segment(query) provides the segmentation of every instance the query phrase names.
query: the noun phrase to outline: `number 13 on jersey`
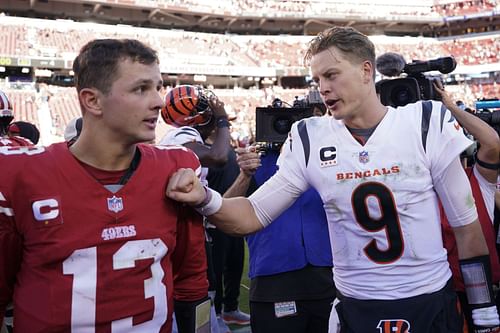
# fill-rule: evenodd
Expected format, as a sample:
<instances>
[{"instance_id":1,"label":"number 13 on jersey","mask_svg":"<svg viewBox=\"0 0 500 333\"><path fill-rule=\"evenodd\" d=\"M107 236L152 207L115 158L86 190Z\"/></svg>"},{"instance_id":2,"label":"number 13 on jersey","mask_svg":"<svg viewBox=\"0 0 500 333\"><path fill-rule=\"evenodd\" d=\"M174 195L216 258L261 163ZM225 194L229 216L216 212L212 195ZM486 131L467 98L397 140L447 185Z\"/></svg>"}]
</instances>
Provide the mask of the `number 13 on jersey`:
<instances>
[{"instance_id":1,"label":"number 13 on jersey","mask_svg":"<svg viewBox=\"0 0 500 333\"><path fill-rule=\"evenodd\" d=\"M151 278L144 280L144 298L153 298L154 302L153 319L133 326L133 316L115 320L111 324L111 333L149 333L158 332L166 321L168 311L166 286L162 281L165 274L161 265L161 259L166 255L168 248L161 239L153 239L149 240L136 240L126 242L113 256L113 270L117 270L135 267L135 261L152 258L153 262L150 267L151 273ZM97 269L97 247L90 247L76 250L63 262L63 274L68 275L73 275L71 314L71 333L95 333L96 309Z\"/></svg>"}]
</instances>

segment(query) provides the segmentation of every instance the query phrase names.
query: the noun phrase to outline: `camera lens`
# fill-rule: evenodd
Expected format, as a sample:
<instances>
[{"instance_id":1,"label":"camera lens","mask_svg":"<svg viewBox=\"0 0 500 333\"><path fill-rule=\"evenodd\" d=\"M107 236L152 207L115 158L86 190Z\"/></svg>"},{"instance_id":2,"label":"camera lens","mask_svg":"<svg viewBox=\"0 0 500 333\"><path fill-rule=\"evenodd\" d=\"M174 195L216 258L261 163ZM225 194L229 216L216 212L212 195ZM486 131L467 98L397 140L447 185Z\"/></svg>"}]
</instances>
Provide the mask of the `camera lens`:
<instances>
[{"instance_id":1,"label":"camera lens","mask_svg":"<svg viewBox=\"0 0 500 333\"><path fill-rule=\"evenodd\" d=\"M397 106L403 106L409 103L411 96L412 95L407 86L403 86L399 87L396 87L393 91L391 95L391 99L396 105Z\"/></svg>"},{"instance_id":2,"label":"camera lens","mask_svg":"<svg viewBox=\"0 0 500 333\"><path fill-rule=\"evenodd\" d=\"M500 110L498 110L491 113L491 125L500 125Z\"/></svg>"},{"instance_id":3,"label":"camera lens","mask_svg":"<svg viewBox=\"0 0 500 333\"><path fill-rule=\"evenodd\" d=\"M287 135L290 130L294 120L289 116L282 116L280 117L276 117L274 121L273 122L273 127L276 132L282 135Z\"/></svg>"}]
</instances>

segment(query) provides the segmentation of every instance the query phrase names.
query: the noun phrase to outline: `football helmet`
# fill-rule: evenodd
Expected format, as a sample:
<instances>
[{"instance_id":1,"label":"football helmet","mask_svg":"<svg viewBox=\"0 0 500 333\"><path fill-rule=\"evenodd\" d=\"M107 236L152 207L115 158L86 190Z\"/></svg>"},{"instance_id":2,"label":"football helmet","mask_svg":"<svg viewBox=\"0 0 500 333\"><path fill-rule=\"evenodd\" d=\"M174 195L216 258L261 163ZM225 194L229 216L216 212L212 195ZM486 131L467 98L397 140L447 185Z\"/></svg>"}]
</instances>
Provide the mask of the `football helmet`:
<instances>
[{"instance_id":1,"label":"football helmet","mask_svg":"<svg viewBox=\"0 0 500 333\"><path fill-rule=\"evenodd\" d=\"M9 100L7 96L4 92L0 90L0 117L13 117L13 110L12 105Z\"/></svg>"},{"instance_id":2,"label":"football helmet","mask_svg":"<svg viewBox=\"0 0 500 333\"><path fill-rule=\"evenodd\" d=\"M170 90L165 97L165 104L161 111L161 115L164 121L168 124L176 127L185 126L202 126L208 124L212 117L213 113L208 103L209 99L216 96L211 91L207 90L200 86L188 85L180 85Z\"/></svg>"},{"instance_id":3,"label":"football helmet","mask_svg":"<svg viewBox=\"0 0 500 333\"><path fill-rule=\"evenodd\" d=\"M0 90L0 137L1 137L7 134L7 128L9 124L10 124L14 117L13 110L12 106L7 96L4 92Z\"/></svg>"}]
</instances>

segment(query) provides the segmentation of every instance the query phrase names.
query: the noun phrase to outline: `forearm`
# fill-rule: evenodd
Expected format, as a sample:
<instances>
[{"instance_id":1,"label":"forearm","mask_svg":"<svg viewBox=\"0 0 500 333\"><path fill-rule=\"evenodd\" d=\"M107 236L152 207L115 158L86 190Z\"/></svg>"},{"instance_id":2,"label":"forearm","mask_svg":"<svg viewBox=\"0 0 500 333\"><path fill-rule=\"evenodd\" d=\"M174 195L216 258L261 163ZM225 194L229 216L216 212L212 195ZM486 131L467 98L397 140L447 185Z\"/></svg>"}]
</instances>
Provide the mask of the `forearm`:
<instances>
[{"instance_id":1,"label":"forearm","mask_svg":"<svg viewBox=\"0 0 500 333\"><path fill-rule=\"evenodd\" d=\"M461 109L453 103L447 103L446 106L461 125L480 143L481 147L479 154L483 154L478 157L488 159L493 159L493 161L484 161L493 163L498 162L500 149L500 140L496 131L480 118Z\"/></svg>"},{"instance_id":2,"label":"forearm","mask_svg":"<svg viewBox=\"0 0 500 333\"><path fill-rule=\"evenodd\" d=\"M252 205L248 199L243 197L232 198L224 199L221 207L215 214L208 216L209 221L226 234L237 236L244 236L255 232L263 228L263 226L259 221Z\"/></svg>"},{"instance_id":3,"label":"forearm","mask_svg":"<svg viewBox=\"0 0 500 333\"><path fill-rule=\"evenodd\" d=\"M489 253L479 220L476 220L472 223L464 226L458 227L453 228L456 240L459 258L460 259L465 259L472 258L477 256L488 255Z\"/></svg>"},{"instance_id":4,"label":"forearm","mask_svg":"<svg viewBox=\"0 0 500 333\"><path fill-rule=\"evenodd\" d=\"M217 160L223 160L226 164L228 154L230 149L232 149L230 142L230 132L229 127L222 127L216 129L216 133L215 138L211 147L210 148L210 154Z\"/></svg>"},{"instance_id":5,"label":"forearm","mask_svg":"<svg viewBox=\"0 0 500 333\"><path fill-rule=\"evenodd\" d=\"M252 177L241 171L240 171L239 175L233 183L226 191L223 195L224 198L230 198L240 196L244 196L246 193L250 184L251 180Z\"/></svg>"}]
</instances>

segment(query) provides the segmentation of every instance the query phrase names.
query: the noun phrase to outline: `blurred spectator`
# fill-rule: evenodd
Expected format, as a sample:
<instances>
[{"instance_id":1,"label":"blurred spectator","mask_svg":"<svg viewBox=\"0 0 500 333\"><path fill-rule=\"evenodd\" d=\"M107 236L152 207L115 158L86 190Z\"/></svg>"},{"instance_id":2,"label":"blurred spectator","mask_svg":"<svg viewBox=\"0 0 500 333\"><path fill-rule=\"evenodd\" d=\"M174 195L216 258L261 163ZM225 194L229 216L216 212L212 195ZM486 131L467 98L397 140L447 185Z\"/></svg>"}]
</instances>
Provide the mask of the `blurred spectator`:
<instances>
[{"instance_id":1,"label":"blurred spectator","mask_svg":"<svg viewBox=\"0 0 500 333\"><path fill-rule=\"evenodd\" d=\"M82 130L83 124L83 119L80 117L77 118L73 118L67 125L64 132L64 140L69 143L67 144L69 145L73 144L78 138Z\"/></svg>"},{"instance_id":2,"label":"blurred spectator","mask_svg":"<svg viewBox=\"0 0 500 333\"><path fill-rule=\"evenodd\" d=\"M235 237L224 233L216 228L208 228L208 232L212 239L212 256L214 265L215 281L215 288L216 292L214 302L217 315L222 316L222 320L227 324L246 325L250 324L250 316L239 309L239 305L240 287L244 264L244 241L243 237ZM232 148L228 153L227 163L222 167L211 167L208 172L207 179L210 188L217 191L225 197L231 197L249 195L258 188L252 176L253 172L247 172L239 168L236 158L236 154Z\"/></svg>"},{"instance_id":3,"label":"blurred spectator","mask_svg":"<svg viewBox=\"0 0 500 333\"><path fill-rule=\"evenodd\" d=\"M455 104L440 83L435 85L436 90L440 95L444 104L463 128L478 141L478 149L475 153L475 164L470 168L466 168L466 173L469 179L477 209L481 228L488 246L490 256L491 278L490 283L497 284L500 280L500 264L496 244L496 234L494 224L495 196L497 178L500 165L500 140L496 130L479 118L465 111L465 105L458 100ZM448 258L453 274L454 283L468 327L469 332L479 332L473 322L474 305L467 300L466 290L467 286L461 274L457 247L455 238L443 210L441 210L444 240L444 244L448 252Z\"/></svg>"},{"instance_id":4,"label":"blurred spectator","mask_svg":"<svg viewBox=\"0 0 500 333\"><path fill-rule=\"evenodd\" d=\"M11 137L15 136L19 136L28 139L35 145L38 143L40 137L40 133L37 127L33 124L29 122L21 121L15 121L10 124L8 128L8 135Z\"/></svg>"},{"instance_id":5,"label":"blurred spectator","mask_svg":"<svg viewBox=\"0 0 500 333\"><path fill-rule=\"evenodd\" d=\"M14 113L12 105L6 94L2 91L0 91L0 146L32 146L33 144L30 140L20 136L13 135L9 135L9 127L14 117Z\"/></svg>"},{"instance_id":6,"label":"blurred spectator","mask_svg":"<svg viewBox=\"0 0 500 333\"><path fill-rule=\"evenodd\" d=\"M327 333L330 314L336 291L333 280L332 265L333 267L327 221L322 201L316 190L310 189L299 197L295 203L274 220L270 226L254 234L247 237L249 252L249 275L251 279L250 292L251 325L253 333L271 333L276 332L299 333ZM259 186L273 176L278 168L277 164L279 152L274 150L268 150L262 158L262 166L257 169L255 178Z\"/></svg>"},{"instance_id":7,"label":"blurred spectator","mask_svg":"<svg viewBox=\"0 0 500 333\"><path fill-rule=\"evenodd\" d=\"M190 149L197 155L201 165L201 181L206 185L208 184L206 178L209 166L223 166L227 161L228 154L231 148L230 144L229 123L224 104L215 94L198 86L182 85L170 90L165 97L166 104L162 110L161 115L166 123L175 127L166 134L160 141L160 145L181 145ZM197 252L207 256L208 262L209 295L213 300L215 296L215 275L212 258L211 243L208 241L204 249L192 248L191 252ZM223 333L230 332L229 328L218 314L217 316L212 305L213 315L211 319L212 331ZM206 145L205 141L213 132L213 142L211 146ZM190 328L178 326L179 332L190 332ZM176 311L176 319L183 314ZM207 228L212 226L206 224Z\"/></svg>"}]
</instances>

